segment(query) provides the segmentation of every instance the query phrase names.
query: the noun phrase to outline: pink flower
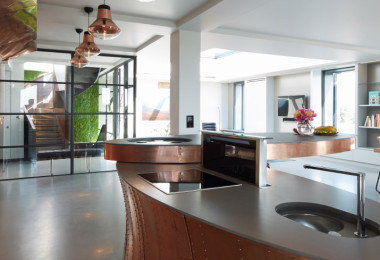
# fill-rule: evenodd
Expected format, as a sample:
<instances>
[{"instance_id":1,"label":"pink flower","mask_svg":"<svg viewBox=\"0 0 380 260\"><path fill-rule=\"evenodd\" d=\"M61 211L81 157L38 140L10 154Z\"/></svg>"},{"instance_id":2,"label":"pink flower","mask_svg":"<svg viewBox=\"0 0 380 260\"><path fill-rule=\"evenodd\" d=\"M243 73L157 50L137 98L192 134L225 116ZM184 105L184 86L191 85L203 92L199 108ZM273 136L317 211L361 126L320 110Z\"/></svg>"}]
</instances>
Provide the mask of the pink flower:
<instances>
[{"instance_id":1,"label":"pink flower","mask_svg":"<svg viewBox=\"0 0 380 260\"><path fill-rule=\"evenodd\" d=\"M311 121L318 115L313 111L315 110L309 109L298 109L294 114L294 119L295 117L296 121L307 120Z\"/></svg>"}]
</instances>

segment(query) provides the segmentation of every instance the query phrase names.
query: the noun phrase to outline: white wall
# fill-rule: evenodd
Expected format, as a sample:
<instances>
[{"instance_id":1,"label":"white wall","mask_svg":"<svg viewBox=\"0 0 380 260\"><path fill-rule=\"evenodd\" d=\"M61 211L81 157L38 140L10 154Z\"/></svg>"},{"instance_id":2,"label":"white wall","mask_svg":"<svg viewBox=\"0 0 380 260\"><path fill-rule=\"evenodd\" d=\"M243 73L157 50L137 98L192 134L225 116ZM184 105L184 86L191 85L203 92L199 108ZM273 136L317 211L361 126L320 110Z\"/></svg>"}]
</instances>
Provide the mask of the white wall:
<instances>
[{"instance_id":1,"label":"white wall","mask_svg":"<svg viewBox=\"0 0 380 260\"><path fill-rule=\"evenodd\" d=\"M159 82L168 82L168 80L164 80L149 78L138 78L138 89L136 103L136 127L137 137L165 136L169 135L170 120L143 120L143 113L142 108L144 103L147 104L151 104L156 107L161 100L162 95L166 93L166 91L169 96L170 89L159 89L158 86ZM166 101L161 108L165 110L170 104L170 100L166 100Z\"/></svg>"},{"instance_id":2,"label":"white wall","mask_svg":"<svg viewBox=\"0 0 380 260\"><path fill-rule=\"evenodd\" d=\"M224 129L228 128L228 84L223 83L207 82L201 82L201 122L215 122L218 129Z\"/></svg>"},{"instance_id":3,"label":"white wall","mask_svg":"<svg viewBox=\"0 0 380 260\"><path fill-rule=\"evenodd\" d=\"M267 132L267 112L266 105L267 101L266 84L266 79L258 79L260 80L246 81L244 87L244 131L247 133Z\"/></svg>"},{"instance_id":4,"label":"white wall","mask_svg":"<svg viewBox=\"0 0 380 260\"><path fill-rule=\"evenodd\" d=\"M292 121L288 122L283 122L283 117L277 117L278 106L277 99L278 96L299 95L305 95L308 99L310 96L310 73L308 72L306 73L294 74L290 75L280 76L274 77L274 98L273 103L275 116L274 119L274 132L291 132L294 127L296 126L296 122Z\"/></svg>"}]
</instances>

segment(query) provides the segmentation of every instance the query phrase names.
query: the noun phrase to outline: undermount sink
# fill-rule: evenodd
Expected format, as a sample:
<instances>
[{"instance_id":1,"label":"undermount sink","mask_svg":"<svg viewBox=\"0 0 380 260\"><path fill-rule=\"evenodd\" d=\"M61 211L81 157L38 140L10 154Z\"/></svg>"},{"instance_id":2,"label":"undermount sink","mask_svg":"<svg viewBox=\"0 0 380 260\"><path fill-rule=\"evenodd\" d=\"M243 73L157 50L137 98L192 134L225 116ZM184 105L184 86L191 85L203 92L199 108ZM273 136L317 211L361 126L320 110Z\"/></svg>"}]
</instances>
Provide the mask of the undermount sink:
<instances>
[{"instance_id":1,"label":"undermount sink","mask_svg":"<svg viewBox=\"0 0 380 260\"><path fill-rule=\"evenodd\" d=\"M277 213L302 225L321 232L334 236L349 237L356 238L354 233L357 229L357 217L353 214L320 204L301 202L290 202L277 205L275 209ZM380 236L380 226L376 223L366 218L366 234L370 237Z\"/></svg>"}]
</instances>

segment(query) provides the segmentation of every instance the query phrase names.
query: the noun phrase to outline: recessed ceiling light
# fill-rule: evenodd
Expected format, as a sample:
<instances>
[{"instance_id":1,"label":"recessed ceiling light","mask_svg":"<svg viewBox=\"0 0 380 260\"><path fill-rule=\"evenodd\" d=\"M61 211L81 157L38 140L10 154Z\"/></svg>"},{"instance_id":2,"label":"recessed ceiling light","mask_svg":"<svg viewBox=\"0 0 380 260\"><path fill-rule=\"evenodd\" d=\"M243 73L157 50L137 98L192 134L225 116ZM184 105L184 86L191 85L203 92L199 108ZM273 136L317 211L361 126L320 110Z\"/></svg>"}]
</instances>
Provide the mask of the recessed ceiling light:
<instances>
[{"instance_id":1,"label":"recessed ceiling light","mask_svg":"<svg viewBox=\"0 0 380 260\"><path fill-rule=\"evenodd\" d=\"M136 1L143 2L153 2L157 0L138 0Z\"/></svg>"}]
</instances>

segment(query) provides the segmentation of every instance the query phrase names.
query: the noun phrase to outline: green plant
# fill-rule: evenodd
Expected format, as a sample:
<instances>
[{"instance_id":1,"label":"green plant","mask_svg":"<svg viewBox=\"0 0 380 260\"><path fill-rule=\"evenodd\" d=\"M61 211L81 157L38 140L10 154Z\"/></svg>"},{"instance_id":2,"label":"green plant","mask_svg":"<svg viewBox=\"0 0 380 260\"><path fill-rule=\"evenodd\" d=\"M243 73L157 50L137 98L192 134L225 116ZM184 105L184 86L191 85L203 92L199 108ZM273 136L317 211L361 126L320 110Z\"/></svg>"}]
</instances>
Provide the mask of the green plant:
<instances>
[{"instance_id":1,"label":"green plant","mask_svg":"<svg viewBox=\"0 0 380 260\"><path fill-rule=\"evenodd\" d=\"M24 80L27 81L32 81L36 79L47 72L39 71L33 71L25 70L24 73Z\"/></svg>"},{"instance_id":2,"label":"green plant","mask_svg":"<svg viewBox=\"0 0 380 260\"><path fill-rule=\"evenodd\" d=\"M98 128L99 121L98 119L99 115L74 115L74 142L95 142L97 139L99 129ZM74 97L74 113L99 113L99 85L92 85L88 89Z\"/></svg>"}]
</instances>

